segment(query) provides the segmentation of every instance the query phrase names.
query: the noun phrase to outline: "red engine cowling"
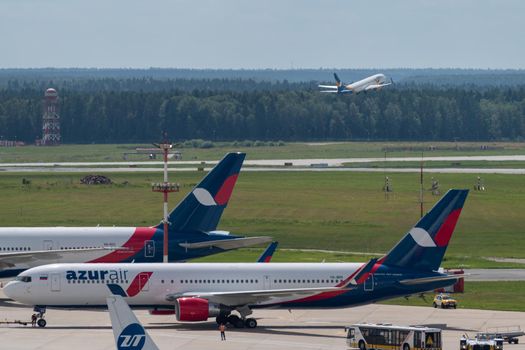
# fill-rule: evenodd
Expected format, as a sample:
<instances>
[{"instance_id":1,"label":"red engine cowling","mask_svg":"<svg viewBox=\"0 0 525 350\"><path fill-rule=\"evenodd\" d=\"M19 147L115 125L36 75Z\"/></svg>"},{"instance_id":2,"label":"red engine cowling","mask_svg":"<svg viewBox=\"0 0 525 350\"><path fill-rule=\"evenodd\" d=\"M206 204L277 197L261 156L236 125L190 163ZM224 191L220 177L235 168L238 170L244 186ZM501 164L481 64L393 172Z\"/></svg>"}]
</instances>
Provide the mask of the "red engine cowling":
<instances>
[{"instance_id":1,"label":"red engine cowling","mask_svg":"<svg viewBox=\"0 0 525 350\"><path fill-rule=\"evenodd\" d=\"M218 305L211 303L206 299L193 297L184 297L176 299L175 307L176 319L179 321L195 322L202 321L206 321L210 317L214 317L220 315L220 309Z\"/></svg>"}]
</instances>

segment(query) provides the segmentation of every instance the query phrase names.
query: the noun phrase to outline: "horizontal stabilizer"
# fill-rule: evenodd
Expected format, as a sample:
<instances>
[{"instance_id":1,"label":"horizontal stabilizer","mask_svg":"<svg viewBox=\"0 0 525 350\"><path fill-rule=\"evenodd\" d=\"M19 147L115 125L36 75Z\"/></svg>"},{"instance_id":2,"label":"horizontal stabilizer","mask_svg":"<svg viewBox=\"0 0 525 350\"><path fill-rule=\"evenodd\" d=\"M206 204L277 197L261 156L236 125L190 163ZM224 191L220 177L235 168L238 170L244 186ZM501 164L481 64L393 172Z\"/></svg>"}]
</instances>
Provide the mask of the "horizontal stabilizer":
<instances>
[{"instance_id":1,"label":"horizontal stabilizer","mask_svg":"<svg viewBox=\"0 0 525 350\"><path fill-rule=\"evenodd\" d=\"M318 85L319 88L332 89L333 89L337 90L338 88L337 86L327 85Z\"/></svg>"},{"instance_id":2,"label":"horizontal stabilizer","mask_svg":"<svg viewBox=\"0 0 525 350\"><path fill-rule=\"evenodd\" d=\"M459 275L457 274L455 275L445 275L439 276L427 277L412 279L408 279L399 281L399 283L403 284L404 285L412 285L423 284L441 281L452 280L456 280L461 278L465 276L464 274Z\"/></svg>"},{"instance_id":3,"label":"horizontal stabilizer","mask_svg":"<svg viewBox=\"0 0 525 350\"><path fill-rule=\"evenodd\" d=\"M319 92L324 93L338 93L338 91L336 90L322 90Z\"/></svg>"},{"instance_id":4,"label":"horizontal stabilizer","mask_svg":"<svg viewBox=\"0 0 525 350\"><path fill-rule=\"evenodd\" d=\"M180 246L184 248L189 249L209 248L213 247L222 249L227 250L245 247L266 243L271 242L273 238L266 236L261 236L257 237L248 237L242 238L228 239L209 241L205 241L193 243L179 243Z\"/></svg>"},{"instance_id":5,"label":"horizontal stabilizer","mask_svg":"<svg viewBox=\"0 0 525 350\"><path fill-rule=\"evenodd\" d=\"M97 248L84 248L61 250L56 249L50 250L32 251L16 252L0 253L0 270L7 268L16 266L17 264L34 261L39 259L46 260L54 260L67 257L76 256L80 254L100 251L117 250L124 250L128 248L120 247L116 248L114 247L101 247Z\"/></svg>"}]
</instances>

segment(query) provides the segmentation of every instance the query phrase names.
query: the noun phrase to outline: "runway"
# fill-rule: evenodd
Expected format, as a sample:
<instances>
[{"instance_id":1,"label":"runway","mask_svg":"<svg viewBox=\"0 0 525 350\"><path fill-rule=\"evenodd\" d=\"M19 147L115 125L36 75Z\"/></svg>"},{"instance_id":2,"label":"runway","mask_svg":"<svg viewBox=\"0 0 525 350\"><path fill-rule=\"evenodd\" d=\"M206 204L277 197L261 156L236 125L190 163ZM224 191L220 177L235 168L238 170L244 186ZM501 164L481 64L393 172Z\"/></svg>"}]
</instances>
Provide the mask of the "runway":
<instances>
[{"instance_id":1,"label":"runway","mask_svg":"<svg viewBox=\"0 0 525 350\"><path fill-rule=\"evenodd\" d=\"M292 350L307 349L346 349L344 326L362 322L429 325L443 329L443 349L453 350L458 348L459 339L464 332L471 335L488 327L520 325L525 330L525 313L458 309L443 310L430 307L407 307L384 305L368 305L360 307L330 310L256 310L253 315L258 319L259 325L255 330L230 328L226 331L227 341L221 343L215 322L204 322L192 324L177 323L173 316L150 316L146 310L134 311L161 349L233 349L247 350L288 349ZM44 329L19 326L0 326L1 348L13 350L22 349L52 349L56 350L109 349L115 349L108 313L104 311L80 311L48 310L46 317L49 325ZM0 303L1 320L28 319L32 313L30 308L16 306L1 298ZM505 345L506 349L525 350L524 338L521 345Z\"/></svg>"},{"instance_id":2,"label":"runway","mask_svg":"<svg viewBox=\"0 0 525 350\"><path fill-rule=\"evenodd\" d=\"M315 171L375 172L404 173L420 173L420 168L361 167L357 168L343 167L344 163L401 162L418 162L422 159L418 157L394 157L390 158L360 158L314 159L284 159L246 160L242 171ZM161 166L164 162L154 161L125 161L121 162L60 162L6 163L0 163L0 172L35 172L100 173L159 172L163 171ZM493 168L487 167L479 168L448 167L444 168L425 168L425 173L461 173L484 174L507 174L520 175L525 174L525 168ZM511 155L509 156L460 156L438 157L425 157L424 161L448 161L452 162L471 161L525 161L525 155ZM202 161L172 161L170 171L195 171L197 167L202 166ZM209 171L219 160L210 160L205 162L204 170Z\"/></svg>"}]
</instances>

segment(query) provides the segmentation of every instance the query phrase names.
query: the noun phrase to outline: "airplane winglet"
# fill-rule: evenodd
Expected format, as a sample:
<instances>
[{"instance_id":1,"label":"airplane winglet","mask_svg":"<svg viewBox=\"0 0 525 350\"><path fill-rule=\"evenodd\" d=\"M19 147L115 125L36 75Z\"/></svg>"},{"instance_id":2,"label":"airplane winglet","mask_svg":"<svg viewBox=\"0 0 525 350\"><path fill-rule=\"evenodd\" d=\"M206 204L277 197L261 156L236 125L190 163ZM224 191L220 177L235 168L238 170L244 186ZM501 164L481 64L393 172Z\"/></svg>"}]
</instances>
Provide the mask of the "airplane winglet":
<instances>
[{"instance_id":1,"label":"airplane winglet","mask_svg":"<svg viewBox=\"0 0 525 350\"><path fill-rule=\"evenodd\" d=\"M272 241L258 259L257 262L260 263L266 263L270 262L277 247L279 243L276 241Z\"/></svg>"},{"instance_id":2,"label":"airplane winglet","mask_svg":"<svg viewBox=\"0 0 525 350\"><path fill-rule=\"evenodd\" d=\"M146 331L128 305L121 296L114 295L106 299L117 349L122 349L127 348L131 349L154 350L160 350Z\"/></svg>"}]
</instances>

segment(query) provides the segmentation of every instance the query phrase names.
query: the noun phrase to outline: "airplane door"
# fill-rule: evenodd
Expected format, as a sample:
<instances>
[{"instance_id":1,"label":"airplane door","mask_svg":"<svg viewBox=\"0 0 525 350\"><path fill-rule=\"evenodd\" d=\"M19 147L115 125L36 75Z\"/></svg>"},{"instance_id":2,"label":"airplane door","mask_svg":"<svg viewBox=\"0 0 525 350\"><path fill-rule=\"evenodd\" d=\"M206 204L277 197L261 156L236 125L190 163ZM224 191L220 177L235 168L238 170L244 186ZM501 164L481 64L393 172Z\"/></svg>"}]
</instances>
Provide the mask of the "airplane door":
<instances>
[{"instance_id":1,"label":"airplane door","mask_svg":"<svg viewBox=\"0 0 525 350\"><path fill-rule=\"evenodd\" d=\"M266 275L265 275L263 279L263 290L270 290L271 288L271 283L270 276Z\"/></svg>"},{"instance_id":2,"label":"airplane door","mask_svg":"<svg viewBox=\"0 0 525 350\"><path fill-rule=\"evenodd\" d=\"M364 283L364 290L367 291L373 291L374 289L374 275L372 274L370 274L366 281Z\"/></svg>"},{"instance_id":3,"label":"airplane door","mask_svg":"<svg viewBox=\"0 0 525 350\"><path fill-rule=\"evenodd\" d=\"M155 255L155 242L152 240L146 240L145 243L145 251L144 253L146 258L153 258Z\"/></svg>"},{"instance_id":4,"label":"airplane door","mask_svg":"<svg viewBox=\"0 0 525 350\"><path fill-rule=\"evenodd\" d=\"M57 292L60 291L60 274L51 274L51 291Z\"/></svg>"},{"instance_id":5,"label":"airplane door","mask_svg":"<svg viewBox=\"0 0 525 350\"><path fill-rule=\"evenodd\" d=\"M140 273L139 276L139 290L144 291L148 291L149 289L149 275L146 273Z\"/></svg>"},{"instance_id":6,"label":"airplane door","mask_svg":"<svg viewBox=\"0 0 525 350\"><path fill-rule=\"evenodd\" d=\"M43 250L53 250L53 241L51 240L44 240L43 243Z\"/></svg>"}]
</instances>

